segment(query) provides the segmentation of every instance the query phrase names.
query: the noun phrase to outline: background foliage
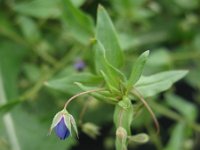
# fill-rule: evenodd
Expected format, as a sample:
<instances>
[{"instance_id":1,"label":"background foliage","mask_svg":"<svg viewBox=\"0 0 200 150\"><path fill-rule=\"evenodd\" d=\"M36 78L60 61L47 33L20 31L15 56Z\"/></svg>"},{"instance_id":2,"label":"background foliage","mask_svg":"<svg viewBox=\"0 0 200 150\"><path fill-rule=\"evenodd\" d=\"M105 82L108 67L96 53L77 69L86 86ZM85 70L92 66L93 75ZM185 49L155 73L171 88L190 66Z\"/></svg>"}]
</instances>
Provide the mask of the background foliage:
<instances>
[{"instance_id":1,"label":"background foliage","mask_svg":"<svg viewBox=\"0 0 200 150\"><path fill-rule=\"evenodd\" d=\"M199 149L199 136L200 126L197 124L199 120L200 88L200 65L199 61L200 57L200 49L199 10L200 6L198 0L165 0L161 1L151 0L65 0L0 0L0 114L1 118L0 129L0 149L5 150L13 149L18 150L71 149L114 149L114 138L115 132L112 121L112 116L114 109L112 105L108 105L94 100L89 100L89 104L88 109L83 118L83 122L92 122L101 127L101 134L95 141L88 137L85 133L81 132L79 141L70 138L65 141L59 141L55 135L48 137L46 136L52 119L55 113L62 108L66 99L82 90L72 83L75 82L82 82L92 86L99 81L98 77L92 76L87 72L95 73L93 55L91 51L91 40L94 36L95 32L96 17L98 4L101 3L107 10L117 31L120 45L125 54L124 64L122 70L128 75L136 58L146 50L150 48L151 52L144 71L144 75L149 75L164 71L178 69L185 69L189 70L189 74L182 80L177 83L168 91L159 95L150 97L148 101L150 105L157 115L161 127L161 131L160 135L156 135L154 130L152 121L145 109L141 111L134 121L132 131L133 133L144 132L148 133L150 137L150 141L143 145L132 143L128 146L133 149L184 150L188 150ZM84 97L78 101L72 103L69 108L71 112L78 121L82 107L85 105L85 100L91 97ZM78 72L73 65L80 59L84 61L86 65L84 71ZM117 63L111 60L111 64L116 64L116 66L121 66L121 57ZM109 47L109 39L105 39L106 47ZM97 36L104 37L103 32L98 32ZM174 76L174 74L165 77L165 79ZM112 52L106 55L113 56ZM115 50L120 49L116 45ZM109 34L110 30L105 31ZM116 53L116 57L120 56Z\"/></svg>"}]
</instances>

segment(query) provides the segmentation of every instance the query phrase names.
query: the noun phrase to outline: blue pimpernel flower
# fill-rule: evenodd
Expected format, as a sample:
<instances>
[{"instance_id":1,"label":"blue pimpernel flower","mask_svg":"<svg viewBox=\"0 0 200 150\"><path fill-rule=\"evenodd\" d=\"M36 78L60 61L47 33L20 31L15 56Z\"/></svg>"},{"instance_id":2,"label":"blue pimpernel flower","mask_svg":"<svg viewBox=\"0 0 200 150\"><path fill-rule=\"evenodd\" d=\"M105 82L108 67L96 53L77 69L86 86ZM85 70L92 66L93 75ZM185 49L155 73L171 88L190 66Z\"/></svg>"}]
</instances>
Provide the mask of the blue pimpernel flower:
<instances>
[{"instance_id":1,"label":"blue pimpernel flower","mask_svg":"<svg viewBox=\"0 0 200 150\"><path fill-rule=\"evenodd\" d=\"M63 140L69 136L70 134L70 132L65 123L64 118L63 116L60 121L55 127L55 129L54 127L57 136L62 140Z\"/></svg>"},{"instance_id":2,"label":"blue pimpernel flower","mask_svg":"<svg viewBox=\"0 0 200 150\"><path fill-rule=\"evenodd\" d=\"M63 140L69 137L69 135L72 135L71 130L71 124L78 138L78 131L76 125L76 123L72 115L68 113L64 108L63 110L59 112L54 116L54 117L50 128L49 135L53 129L54 129L57 136L62 140Z\"/></svg>"},{"instance_id":3,"label":"blue pimpernel flower","mask_svg":"<svg viewBox=\"0 0 200 150\"><path fill-rule=\"evenodd\" d=\"M84 61L82 60L77 60L74 65L74 68L78 71L83 71L83 70L85 67L86 66Z\"/></svg>"}]
</instances>

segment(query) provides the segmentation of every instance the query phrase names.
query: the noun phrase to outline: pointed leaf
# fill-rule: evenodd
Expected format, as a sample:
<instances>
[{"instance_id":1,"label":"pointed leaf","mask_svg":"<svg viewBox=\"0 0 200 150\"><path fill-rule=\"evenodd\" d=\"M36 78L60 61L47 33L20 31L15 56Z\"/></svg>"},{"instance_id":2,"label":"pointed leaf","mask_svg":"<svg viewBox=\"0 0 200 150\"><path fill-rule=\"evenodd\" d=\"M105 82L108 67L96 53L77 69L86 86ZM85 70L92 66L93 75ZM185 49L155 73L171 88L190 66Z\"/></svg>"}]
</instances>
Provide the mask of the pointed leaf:
<instances>
[{"instance_id":1,"label":"pointed leaf","mask_svg":"<svg viewBox=\"0 0 200 150\"><path fill-rule=\"evenodd\" d=\"M147 58L149 54L149 50L146 51L139 56L139 57L134 64L132 70L130 77L127 84L127 89L133 88L132 87L140 78L142 74L144 66L147 60Z\"/></svg>"},{"instance_id":2,"label":"pointed leaf","mask_svg":"<svg viewBox=\"0 0 200 150\"><path fill-rule=\"evenodd\" d=\"M142 76L138 82L137 82L135 86L138 91L144 96L142 97L147 97L155 95L170 88L173 84L174 83L184 77L188 72L189 71L183 70L178 70L180 71L173 70L175 71L169 71L158 73L150 76L144 77L146 76Z\"/></svg>"},{"instance_id":3,"label":"pointed leaf","mask_svg":"<svg viewBox=\"0 0 200 150\"><path fill-rule=\"evenodd\" d=\"M18 3L14 5L12 5L14 10L19 13L30 16L44 19L49 18L56 18L60 16L61 12L59 6L59 4L60 0L31 0L33 1L29 1Z\"/></svg>"},{"instance_id":4,"label":"pointed leaf","mask_svg":"<svg viewBox=\"0 0 200 150\"><path fill-rule=\"evenodd\" d=\"M108 83L117 89L119 89L120 85L121 82L125 80L125 78L123 74L116 68L109 63L105 55L105 51L104 47L100 41L96 41L94 45L95 53L95 64L97 73L101 73L101 71L103 71L105 76L104 75L104 79L106 76L107 83L110 82Z\"/></svg>"},{"instance_id":5,"label":"pointed leaf","mask_svg":"<svg viewBox=\"0 0 200 150\"><path fill-rule=\"evenodd\" d=\"M70 32L73 37L81 43L85 45L89 44L90 39L93 37L94 33L94 25L93 21L90 16L89 16L83 12L79 9L74 6L70 0L63 0L63 20L68 32Z\"/></svg>"},{"instance_id":6,"label":"pointed leaf","mask_svg":"<svg viewBox=\"0 0 200 150\"><path fill-rule=\"evenodd\" d=\"M115 67L119 67L122 66L123 62L123 54L118 41L117 34L114 27L112 22L109 16L106 11L103 7L99 5L98 10L97 19L96 36L97 40L98 40L102 43L105 48L106 52L105 53L106 57L109 61L109 63Z\"/></svg>"}]
</instances>

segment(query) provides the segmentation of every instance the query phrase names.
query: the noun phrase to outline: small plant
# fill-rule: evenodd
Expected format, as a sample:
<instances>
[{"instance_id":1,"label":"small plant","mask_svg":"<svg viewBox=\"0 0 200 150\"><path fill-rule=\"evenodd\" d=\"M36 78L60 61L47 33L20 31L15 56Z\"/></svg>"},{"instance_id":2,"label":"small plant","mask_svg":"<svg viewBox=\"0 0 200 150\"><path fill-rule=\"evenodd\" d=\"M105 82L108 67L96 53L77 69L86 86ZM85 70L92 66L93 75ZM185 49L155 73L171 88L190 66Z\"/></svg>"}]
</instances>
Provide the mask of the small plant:
<instances>
[{"instance_id":1,"label":"small plant","mask_svg":"<svg viewBox=\"0 0 200 150\"><path fill-rule=\"evenodd\" d=\"M97 20L95 32L95 38L91 40L92 51L91 51L94 63L95 73L81 74L75 83L77 87L84 91L75 95L66 102L64 109L56 114L53 120L52 125L50 130L55 129L57 136L61 139L66 139L71 133L71 124L78 136L76 124L72 116L66 110L69 103L76 98L84 94L88 94L100 101L108 104L112 104L115 109L113 116L113 120L116 130L116 141L115 139L116 150L126 150L129 142L137 142L142 143L147 142L149 138L147 134L139 133L136 135L132 135L131 131L131 127L134 126L134 117L142 106L146 107L154 122L156 127L157 133L159 133L159 124L154 113L145 99L155 95L170 88L172 84L186 75L188 71L182 70L177 70L163 72L148 76L144 76L143 74L144 67L149 55L150 51L148 50L144 52L135 60L133 60L133 65L129 76L122 72L121 70L124 64L124 51L121 49L114 26L105 9L99 5L97 15ZM56 84L56 80L47 83L46 85L53 86ZM88 86L87 81L92 83L93 84ZM81 16L89 22L86 17Z\"/></svg>"}]
</instances>

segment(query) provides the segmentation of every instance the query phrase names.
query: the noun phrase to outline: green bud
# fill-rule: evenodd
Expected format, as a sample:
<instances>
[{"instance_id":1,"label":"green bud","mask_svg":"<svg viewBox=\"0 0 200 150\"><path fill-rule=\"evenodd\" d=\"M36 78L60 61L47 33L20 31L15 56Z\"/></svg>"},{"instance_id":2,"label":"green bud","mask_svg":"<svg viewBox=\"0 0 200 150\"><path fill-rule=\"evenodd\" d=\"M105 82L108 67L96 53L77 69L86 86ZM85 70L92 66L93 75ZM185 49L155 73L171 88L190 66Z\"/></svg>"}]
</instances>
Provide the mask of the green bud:
<instances>
[{"instance_id":1,"label":"green bud","mask_svg":"<svg viewBox=\"0 0 200 150\"><path fill-rule=\"evenodd\" d=\"M82 126L82 131L90 137L94 139L96 139L96 137L100 134L99 129L99 127L92 123L88 122L89 123L84 123Z\"/></svg>"},{"instance_id":2,"label":"green bud","mask_svg":"<svg viewBox=\"0 0 200 150\"><path fill-rule=\"evenodd\" d=\"M142 133L132 136L128 136L129 142L142 143L140 144L145 143L149 141L149 136L148 135L144 133Z\"/></svg>"},{"instance_id":3,"label":"green bud","mask_svg":"<svg viewBox=\"0 0 200 150\"><path fill-rule=\"evenodd\" d=\"M117 150L127 150L127 131L122 127L118 127L116 131L116 146Z\"/></svg>"}]
</instances>

